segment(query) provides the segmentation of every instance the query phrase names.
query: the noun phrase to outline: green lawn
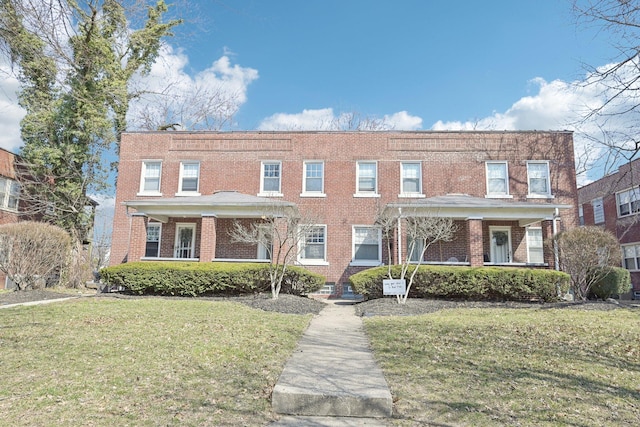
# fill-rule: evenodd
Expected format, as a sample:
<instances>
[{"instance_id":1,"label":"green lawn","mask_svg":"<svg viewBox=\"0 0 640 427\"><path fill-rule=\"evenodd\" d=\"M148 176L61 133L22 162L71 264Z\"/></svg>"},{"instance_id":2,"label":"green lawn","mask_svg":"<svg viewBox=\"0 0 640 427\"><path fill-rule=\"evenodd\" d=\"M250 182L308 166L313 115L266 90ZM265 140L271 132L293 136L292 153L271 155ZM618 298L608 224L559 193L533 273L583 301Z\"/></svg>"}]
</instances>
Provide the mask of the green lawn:
<instances>
[{"instance_id":1,"label":"green lawn","mask_svg":"<svg viewBox=\"0 0 640 427\"><path fill-rule=\"evenodd\" d=\"M263 425L272 419L270 393L287 359L310 320L310 316L285 315L254 310L236 303L155 299L121 300L101 298L77 300L42 306L20 307L0 310L0 425L82 426L222 426Z\"/></svg>"},{"instance_id":2,"label":"green lawn","mask_svg":"<svg viewBox=\"0 0 640 427\"><path fill-rule=\"evenodd\" d=\"M398 425L477 426L640 426L640 312L620 309L613 311L564 310L454 309L423 316L371 318L365 320L365 327L371 338L377 359L382 367L396 402L394 423Z\"/></svg>"}]
</instances>

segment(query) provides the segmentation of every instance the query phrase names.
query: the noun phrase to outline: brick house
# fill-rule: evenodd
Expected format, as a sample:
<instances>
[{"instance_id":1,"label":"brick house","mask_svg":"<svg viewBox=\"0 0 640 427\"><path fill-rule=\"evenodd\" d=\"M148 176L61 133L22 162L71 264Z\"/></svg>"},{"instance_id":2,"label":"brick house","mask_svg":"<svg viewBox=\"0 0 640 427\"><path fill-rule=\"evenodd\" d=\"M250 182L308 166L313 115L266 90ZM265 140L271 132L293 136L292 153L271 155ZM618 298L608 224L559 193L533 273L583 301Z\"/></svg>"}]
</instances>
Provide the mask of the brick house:
<instances>
[{"instance_id":1,"label":"brick house","mask_svg":"<svg viewBox=\"0 0 640 427\"><path fill-rule=\"evenodd\" d=\"M406 256L407 240L402 232L396 233L390 254L379 230L374 224L377 212L387 208L408 215L438 215L453 218L458 227L454 241L429 247L423 262L436 264L521 266L556 268L552 247L544 244L554 233L577 225L577 197L572 132L481 132L175 132L128 132L122 135L111 251L111 265L129 261L181 259L203 262L226 260L264 260L264 250L231 242L229 231L235 221L260 221L268 207L293 208L317 218L313 228L300 248L296 263L324 275L328 281L322 293L334 295L349 294L348 276L365 268L390 262L394 263Z\"/></svg>"},{"instance_id":2,"label":"brick house","mask_svg":"<svg viewBox=\"0 0 640 427\"><path fill-rule=\"evenodd\" d=\"M21 218L20 209L20 186L17 180L15 168L15 162L18 156L6 150L0 148L0 225L18 222ZM0 272L0 288L5 288L7 284L7 279L4 273Z\"/></svg>"},{"instance_id":3,"label":"brick house","mask_svg":"<svg viewBox=\"0 0 640 427\"><path fill-rule=\"evenodd\" d=\"M640 214L640 162L640 158L621 166L617 171L578 189L580 225L596 225L601 226L615 234L621 245L622 256L621 265L630 271L633 286L633 290L630 296L640 299Z\"/></svg>"}]
</instances>

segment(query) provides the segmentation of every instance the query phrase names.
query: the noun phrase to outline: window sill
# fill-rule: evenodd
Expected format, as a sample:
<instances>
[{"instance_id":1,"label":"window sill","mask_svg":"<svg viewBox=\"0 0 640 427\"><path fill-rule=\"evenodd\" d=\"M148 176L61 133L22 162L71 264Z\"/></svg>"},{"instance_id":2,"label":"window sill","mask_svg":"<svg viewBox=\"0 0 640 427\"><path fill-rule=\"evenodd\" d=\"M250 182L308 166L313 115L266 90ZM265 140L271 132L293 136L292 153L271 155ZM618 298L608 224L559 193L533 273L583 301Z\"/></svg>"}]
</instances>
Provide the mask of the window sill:
<instances>
[{"instance_id":1,"label":"window sill","mask_svg":"<svg viewBox=\"0 0 640 427\"><path fill-rule=\"evenodd\" d=\"M162 193L160 192L139 192L135 195L137 196L150 197L162 197Z\"/></svg>"},{"instance_id":2,"label":"window sill","mask_svg":"<svg viewBox=\"0 0 640 427\"><path fill-rule=\"evenodd\" d=\"M553 199L556 198L552 195L548 194L549 195L537 194L528 194L527 197L529 199Z\"/></svg>"},{"instance_id":3,"label":"window sill","mask_svg":"<svg viewBox=\"0 0 640 427\"><path fill-rule=\"evenodd\" d=\"M284 195L282 193L278 192L261 192L256 195L259 197L284 197Z\"/></svg>"},{"instance_id":4,"label":"window sill","mask_svg":"<svg viewBox=\"0 0 640 427\"><path fill-rule=\"evenodd\" d=\"M328 262L324 260L315 260L303 259L299 259L298 261L299 265L306 266L329 266L329 262Z\"/></svg>"},{"instance_id":5,"label":"window sill","mask_svg":"<svg viewBox=\"0 0 640 427\"><path fill-rule=\"evenodd\" d=\"M379 198L381 197L380 194L376 193L357 193L353 194L354 199L355 198Z\"/></svg>"},{"instance_id":6,"label":"window sill","mask_svg":"<svg viewBox=\"0 0 640 427\"><path fill-rule=\"evenodd\" d=\"M202 194L198 192L178 192L174 194L177 197L195 196L199 196Z\"/></svg>"},{"instance_id":7,"label":"window sill","mask_svg":"<svg viewBox=\"0 0 640 427\"><path fill-rule=\"evenodd\" d=\"M486 196L485 194L485 198L496 199L513 199L513 195L505 194L487 194Z\"/></svg>"},{"instance_id":8,"label":"window sill","mask_svg":"<svg viewBox=\"0 0 640 427\"><path fill-rule=\"evenodd\" d=\"M426 198L426 195L425 195L421 193L402 193L398 195L398 198Z\"/></svg>"},{"instance_id":9,"label":"window sill","mask_svg":"<svg viewBox=\"0 0 640 427\"><path fill-rule=\"evenodd\" d=\"M326 198L326 194L325 193L315 192L305 192L300 194L300 197L307 198Z\"/></svg>"},{"instance_id":10,"label":"window sill","mask_svg":"<svg viewBox=\"0 0 640 427\"><path fill-rule=\"evenodd\" d=\"M380 266L383 264L379 261L351 261L349 265L351 266L362 267L375 267Z\"/></svg>"}]
</instances>

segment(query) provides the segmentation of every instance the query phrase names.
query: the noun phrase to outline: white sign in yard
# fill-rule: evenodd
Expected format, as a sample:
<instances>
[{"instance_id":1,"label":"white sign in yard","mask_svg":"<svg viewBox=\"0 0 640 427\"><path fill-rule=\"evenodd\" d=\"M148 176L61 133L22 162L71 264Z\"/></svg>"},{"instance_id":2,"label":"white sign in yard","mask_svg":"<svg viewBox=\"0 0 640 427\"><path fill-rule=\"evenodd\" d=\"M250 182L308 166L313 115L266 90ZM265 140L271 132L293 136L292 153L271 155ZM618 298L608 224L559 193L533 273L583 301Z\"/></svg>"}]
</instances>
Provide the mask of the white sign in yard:
<instances>
[{"instance_id":1,"label":"white sign in yard","mask_svg":"<svg viewBox=\"0 0 640 427\"><path fill-rule=\"evenodd\" d=\"M383 295L404 295L406 291L406 279L383 279Z\"/></svg>"}]
</instances>

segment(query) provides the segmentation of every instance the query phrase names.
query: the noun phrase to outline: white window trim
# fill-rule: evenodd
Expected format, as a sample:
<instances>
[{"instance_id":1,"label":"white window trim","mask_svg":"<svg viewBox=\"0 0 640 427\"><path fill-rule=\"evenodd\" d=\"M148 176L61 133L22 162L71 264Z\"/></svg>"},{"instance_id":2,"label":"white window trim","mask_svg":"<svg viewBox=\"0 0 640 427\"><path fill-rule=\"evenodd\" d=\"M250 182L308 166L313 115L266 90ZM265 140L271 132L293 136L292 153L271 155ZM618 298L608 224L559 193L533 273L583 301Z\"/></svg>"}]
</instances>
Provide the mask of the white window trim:
<instances>
[{"instance_id":1,"label":"white window trim","mask_svg":"<svg viewBox=\"0 0 640 427\"><path fill-rule=\"evenodd\" d=\"M178 192L174 195L179 196L200 196L200 179L201 173L200 166L201 166L199 161L180 161L180 168L178 184ZM182 189L184 168L185 164L197 164L198 168L197 185L197 191L183 191Z\"/></svg>"},{"instance_id":2,"label":"white window trim","mask_svg":"<svg viewBox=\"0 0 640 427\"><path fill-rule=\"evenodd\" d=\"M554 197L552 193L551 178L549 160L538 160L534 161L526 161L527 171L527 192L528 190L527 198L536 199L553 199ZM531 193L531 189L529 173L529 164L546 164L547 172L547 194Z\"/></svg>"},{"instance_id":3,"label":"white window trim","mask_svg":"<svg viewBox=\"0 0 640 427\"><path fill-rule=\"evenodd\" d=\"M356 191L352 197L361 197L365 198L370 197L380 197L380 194L378 192L379 184L378 161L371 161L364 160L356 162L356 180L355 185ZM365 192L359 190L359 184L360 164L375 164L375 187L374 191L363 191Z\"/></svg>"},{"instance_id":4,"label":"white window trim","mask_svg":"<svg viewBox=\"0 0 640 427\"><path fill-rule=\"evenodd\" d=\"M400 194L398 194L398 198L422 198L426 197L423 190L422 161L404 161L400 163ZM418 178L419 186L419 192L403 192L403 185L404 175L403 177L404 168L402 167L406 164L416 164L420 167L418 168L419 174Z\"/></svg>"},{"instance_id":5,"label":"white window trim","mask_svg":"<svg viewBox=\"0 0 640 427\"><path fill-rule=\"evenodd\" d=\"M603 198L599 198L593 199L591 202L593 210L594 216L594 224L601 224L605 222L605 218L604 205ZM596 205L600 206L599 210L600 210L602 214L601 217L601 221L596 220L601 216L597 215L596 214ZM616 196L616 205L617 203L617 194ZM618 205L616 209L619 209ZM619 216L619 211L618 214Z\"/></svg>"},{"instance_id":6,"label":"white window trim","mask_svg":"<svg viewBox=\"0 0 640 427\"><path fill-rule=\"evenodd\" d=\"M147 227L151 226L159 229L158 236L158 252L156 256L154 257L150 257L146 256L146 244L149 240L145 240L145 255L142 259L158 259L160 256L161 251L162 235L162 223L158 222L151 222L147 224Z\"/></svg>"},{"instance_id":7,"label":"white window trim","mask_svg":"<svg viewBox=\"0 0 640 427\"><path fill-rule=\"evenodd\" d=\"M509 174L508 161L485 161L485 183L486 189L485 198L511 199L514 197L510 193L509 178ZM505 176L506 194L499 194L489 193L489 174L488 165L490 164L503 164L505 167Z\"/></svg>"},{"instance_id":8,"label":"white window trim","mask_svg":"<svg viewBox=\"0 0 640 427\"><path fill-rule=\"evenodd\" d=\"M136 196L162 196L161 189L162 181L161 183L162 177L162 160L147 159L149 160L143 160L141 166L140 182L139 191ZM147 163L160 163L160 171L158 183L158 191L144 191L145 178L145 174L146 168Z\"/></svg>"},{"instance_id":9,"label":"white window trim","mask_svg":"<svg viewBox=\"0 0 640 427\"><path fill-rule=\"evenodd\" d=\"M261 162L260 175L260 191L257 195L260 197L283 197L282 188L283 174L282 161L272 160L265 160ZM264 172L266 164L279 164L279 187L278 191L264 191Z\"/></svg>"},{"instance_id":10,"label":"white window trim","mask_svg":"<svg viewBox=\"0 0 640 427\"><path fill-rule=\"evenodd\" d=\"M382 265L382 234L380 229L370 225L352 225L352 239L351 243L352 249L352 258L349 266L378 266ZM376 229L378 236L378 260L355 260L355 228L361 228Z\"/></svg>"},{"instance_id":11,"label":"white window trim","mask_svg":"<svg viewBox=\"0 0 640 427\"><path fill-rule=\"evenodd\" d=\"M328 266L329 264L327 257L327 228L326 224L312 224L303 226L308 229L307 230L311 227L316 228L324 228L324 248L323 259L312 259L302 258L301 255L303 253L305 245L305 236L302 236L299 243L297 260L299 264L304 265L317 265Z\"/></svg>"},{"instance_id":12,"label":"white window trim","mask_svg":"<svg viewBox=\"0 0 640 427\"><path fill-rule=\"evenodd\" d=\"M540 265L544 265L544 236L542 233L542 227L527 227L525 231L526 242L527 246L527 263L529 264ZM539 248L543 250L542 251L543 261L539 263L538 262L534 263L531 260L530 253L530 249L532 248L529 235L529 230L540 230L542 239L542 246ZM535 249L539 249L538 247L534 247Z\"/></svg>"},{"instance_id":13,"label":"white window trim","mask_svg":"<svg viewBox=\"0 0 640 427\"><path fill-rule=\"evenodd\" d=\"M622 268L626 269L625 258L626 260L625 253L625 248L630 246L633 247L640 245L640 242L635 242L631 243L628 243L620 245L621 247L621 254L622 258L621 262L622 264ZM640 266L638 265L637 256L634 259L635 267L637 268L633 269L628 269L628 271L633 272L635 272L640 271ZM637 252L636 255L638 255Z\"/></svg>"},{"instance_id":14,"label":"white window trim","mask_svg":"<svg viewBox=\"0 0 640 427\"><path fill-rule=\"evenodd\" d=\"M299 197L316 197L321 198L326 197L325 189L324 185L325 179L325 162L320 160L308 160L303 162L303 169L302 184L303 190ZM309 191L306 189L307 179L307 168L308 164L318 164L318 163L322 164L321 191Z\"/></svg>"},{"instance_id":15,"label":"white window trim","mask_svg":"<svg viewBox=\"0 0 640 427\"><path fill-rule=\"evenodd\" d=\"M20 195L21 191L20 184L16 180L3 176L1 177L5 180L5 187L3 190L4 197L3 200L0 200L0 209L1 209L13 212L18 212L20 207ZM18 192L16 196L16 207L9 207L9 201L12 196L11 189L13 184L17 184L18 188Z\"/></svg>"},{"instance_id":16,"label":"white window trim","mask_svg":"<svg viewBox=\"0 0 640 427\"><path fill-rule=\"evenodd\" d=\"M623 193L630 192L636 190L640 195L640 187L636 186L637 187L631 187L621 191L615 192L615 199L617 214L618 218L622 218L631 216L639 214L640 212L634 212L631 208L631 204L633 201L629 201L629 213L622 215L620 211L619 195ZM640 198L636 201L640 202ZM595 211L594 213L594 218L595 216ZM594 219L594 224L595 222L595 217ZM604 211L604 206L603 209Z\"/></svg>"}]
</instances>

